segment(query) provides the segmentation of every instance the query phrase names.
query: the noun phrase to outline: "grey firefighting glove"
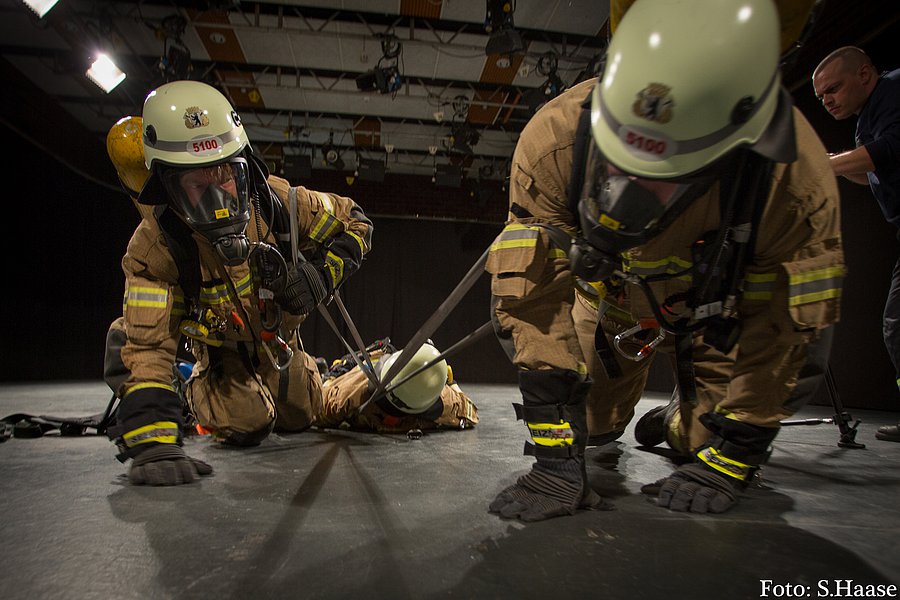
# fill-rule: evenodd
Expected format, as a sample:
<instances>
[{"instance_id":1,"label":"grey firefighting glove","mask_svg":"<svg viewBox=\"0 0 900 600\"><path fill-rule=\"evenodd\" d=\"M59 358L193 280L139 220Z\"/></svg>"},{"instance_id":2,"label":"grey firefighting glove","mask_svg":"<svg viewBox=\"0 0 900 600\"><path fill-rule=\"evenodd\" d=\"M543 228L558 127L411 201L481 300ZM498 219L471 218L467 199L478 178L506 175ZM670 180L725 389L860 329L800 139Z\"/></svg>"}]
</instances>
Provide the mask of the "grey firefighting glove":
<instances>
[{"instance_id":1,"label":"grey firefighting glove","mask_svg":"<svg viewBox=\"0 0 900 600\"><path fill-rule=\"evenodd\" d=\"M289 270L284 288L278 301L283 309L294 315L305 315L313 311L331 292L327 279L321 269L308 262L303 262Z\"/></svg>"},{"instance_id":2,"label":"grey firefighting glove","mask_svg":"<svg viewBox=\"0 0 900 600\"><path fill-rule=\"evenodd\" d=\"M559 516L572 515L577 509L600 510L611 510L612 506L605 502L602 498L576 478L581 475L575 471L567 474L569 478L565 477L563 473L567 468L566 461L545 461L534 465L532 471L518 478L516 484L508 487L499 493L489 506L489 511L507 519L518 519L525 522L539 521ZM555 474L546 468L548 462L557 462L556 469L561 473Z\"/></svg>"},{"instance_id":3,"label":"grey firefighting glove","mask_svg":"<svg viewBox=\"0 0 900 600\"><path fill-rule=\"evenodd\" d=\"M517 519L528 522L575 514L578 509L607 510L611 508L590 487L587 480L584 455L587 438L585 399L591 383L572 371L561 370L526 371L519 372L519 382L524 404L514 404L518 418L525 422L533 442L525 446L525 452L537 458L530 472L518 478L516 483L503 489L489 505L490 512L506 519Z\"/></svg>"},{"instance_id":4,"label":"grey firefighting glove","mask_svg":"<svg viewBox=\"0 0 900 600\"><path fill-rule=\"evenodd\" d=\"M680 467L669 476L642 487L641 491L646 494L657 495L657 505L679 512L706 513L721 513L726 511L737 503L736 490L734 480L728 476L722 475L699 463L690 463Z\"/></svg>"},{"instance_id":5,"label":"grey firefighting glove","mask_svg":"<svg viewBox=\"0 0 900 600\"><path fill-rule=\"evenodd\" d=\"M128 475L130 482L135 485L169 486L190 483L202 476L209 475L214 471L210 465L202 461L187 456L180 446L173 444L159 444L146 449L133 458Z\"/></svg>"}]
</instances>

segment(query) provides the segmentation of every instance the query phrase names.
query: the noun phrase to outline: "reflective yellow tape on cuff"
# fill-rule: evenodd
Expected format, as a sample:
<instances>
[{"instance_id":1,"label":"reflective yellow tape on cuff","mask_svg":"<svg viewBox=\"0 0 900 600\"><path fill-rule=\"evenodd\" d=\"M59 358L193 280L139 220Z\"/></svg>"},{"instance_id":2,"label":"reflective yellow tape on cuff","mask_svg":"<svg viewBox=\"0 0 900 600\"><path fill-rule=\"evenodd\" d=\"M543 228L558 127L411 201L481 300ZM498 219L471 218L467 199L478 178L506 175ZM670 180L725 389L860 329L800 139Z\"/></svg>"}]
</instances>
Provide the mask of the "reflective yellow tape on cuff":
<instances>
[{"instance_id":1,"label":"reflective yellow tape on cuff","mask_svg":"<svg viewBox=\"0 0 900 600\"><path fill-rule=\"evenodd\" d=\"M152 388L157 388L164 389L169 391L176 392L173 386L169 384L165 384L152 382L145 383L137 384L129 388L126 392L123 397L124 398L131 394L133 392L141 389Z\"/></svg>"},{"instance_id":2,"label":"reflective yellow tape on cuff","mask_svg":"<svg viewBox=\"0 0 900 600\"><path fill-rule=\"evenodd\" d=\"M563 446L570 446L574 444L574 433L569 422L564 422L560 423L525 423L533 440L537 445L550 447Z\"/></svg>"},{"instance_id":3,"label":"reflective yellow tape on cuff","mask_svg":"<svg viewBox=\"0 0 900 600\"><path fill-rule=\"evenodd\" d=\"M326 255L325 260L325 266L328 271L331 278L332 288L335 288L343 280L344 264L341 258L329 250Z\"/></svg>"},{"instance_id":4,"label":"reflective yellow tape on cuff","mask_svg":"<svg viewBox=\"0 0 900 600\"><path fill-rule=\"evenodd\" d=\"M361 253L364 254L367 252L365 242L361 237L349 231L344 232L356 241L360 248Z\"/></svg>"},{"instance_id":5,"label":"reflective yellow tape on cuff","mask_svg":"<svg viewBox=\"0 0 900 600\"><path fill-rule=\"evenodd\" d=\"M130 448L141 444L150 443L155 443L174 444L178 442L178 435L179 431L177 423L172 422L157 422L131 431L123 435L122 438L126 446Z\"/></svg>"},{"instance_id":6,"label":"reflective yellow tape on cuff","mask_svg":"<svg viewBox=\"0 0 900 600\"><path fill-rule=\"evenodd\" d=\"M747 479L751 473L753 467L722 455L714 448L708 447L701 450L697 453L697 457L708 466L719 472L736 479L743 481Z\"/></svg>"},{"instance_id":7,"label":"reflective yellow tape on cuff","mask_svg":"<svg viewBox=\"0 0 900 600\"><path fill-rule=\"evenodd\" d=\"M312 227L309 237L317 242L322 243L334 235L341 225L340 221L326 211L315 223Z\"/></svg>"}]
</instances>

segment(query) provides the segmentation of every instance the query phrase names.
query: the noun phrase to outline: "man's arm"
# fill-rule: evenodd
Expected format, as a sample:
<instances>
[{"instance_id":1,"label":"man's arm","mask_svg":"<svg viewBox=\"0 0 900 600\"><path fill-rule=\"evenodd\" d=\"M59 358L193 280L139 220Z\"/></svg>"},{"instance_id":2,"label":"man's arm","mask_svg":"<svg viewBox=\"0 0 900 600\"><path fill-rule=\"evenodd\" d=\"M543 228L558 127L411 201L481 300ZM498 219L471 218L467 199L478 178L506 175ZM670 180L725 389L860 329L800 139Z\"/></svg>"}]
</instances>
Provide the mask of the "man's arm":
<instances>
[{"instance_id":1,"label":"man's arm","mask_svg":"<svg viewBox=\"0 0 900 600\"><path fill-rule=\"evenodd\" d=\"M842 176L855 183L863 185L868 185L868 181L867 172L874 171L875 167L871 157L864 144L853 150L829 155L829 159L830 165L836 176Z\"/></svg>"}]
</instances>

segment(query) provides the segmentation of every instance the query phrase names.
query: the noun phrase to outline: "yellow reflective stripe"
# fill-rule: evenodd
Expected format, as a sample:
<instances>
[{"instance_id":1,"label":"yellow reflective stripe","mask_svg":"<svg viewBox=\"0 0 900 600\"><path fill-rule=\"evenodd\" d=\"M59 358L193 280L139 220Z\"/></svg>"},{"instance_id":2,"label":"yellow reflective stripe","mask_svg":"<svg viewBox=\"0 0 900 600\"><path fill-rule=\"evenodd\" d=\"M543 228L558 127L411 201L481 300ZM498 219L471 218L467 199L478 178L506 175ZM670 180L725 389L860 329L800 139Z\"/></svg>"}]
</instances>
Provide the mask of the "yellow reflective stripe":
<instances>
[{"instance_id":1,"label":"yellow reflective stripe","mask_svg":"<svg viewBox=\"0 0 900 600\"><path fill-rule=\"evenodd\" d=\"M465 411L463 417L470 421L475 421L476 408L473 402L466 396L464 399Z\"/></svg>"},{"instance_id":2,"label":"yellow reflective stripe","mask_svg":"<svg viewBox=\"0 0 900 600\"><path fill-rule=\"evenodd\" d=\"M567 446L571 446L574 442L574 434L568 421L561 423L526 423L533 441L538 445L550 447Z\"/></svg>"},{"instance_id":3,"label":"yellow reflective stripe","mask_svg":"<svg viewBox=\"0 0 900 600\"><path fill-rule=\"evenodd\" d=\"M344 263L341 258L329 250L326 254L325 261L325 265L330 275L332 282L332 287L336 287L341 282L343 277Z\"/></svg>"},{"instance_id":4,"label":"yellow reflective stripe","mask_svg":"<svg viewBox=\"0 0 900 600\"><path fill-rule=\"evenodd\" d=\"M520 240L512 240L496 242L491 246L490 251L491 252L504 249L528 247L535 247L537 243L536 239L531 240L524 239Z\"/></svg>"},{"instance_id":5,"label":"yellow reflective stripe","mask_svg":"<svg viewBox=\"0 0 900 600\"><path fill-rule=\"evenodd\" d=\"M834 266L796 274L789 274L789 305L794 306L807 303L840 297L842 290L842 281L846 272L843 266Z\"/></svg>"},{"instance_id":6,"label":"yellow reflective stripe","mask_svg":"<svg viewBox=\"0 0 900 600\"><path fill-rule=\"evenodd\" d=\"M213 306L223 304L229 297L228 286L224 283L220 283L212 286L202 286L200 292L200 302L205 305ZM250 273L233 283L239 296L244 297L252 294L252 278Z\"/></svg>"},{"instance_id":7,"label":"yellow reflective stripe","mask_svg":"<svg viewBox=\"0 0 900 600\"><path fill-rule=\"evenodd\" d=\"M349 231L345 231L345 233L354 239L358 244L360 248L361 253L365 255L366 249L364 240L359 236Z\"/></svg>"},{"instance_id":8,"label":"yellow reflective stripe","mask_svg":"<svg viewBox=\"0 0 900 600\"><path fill-rule=\"evenodd\" d=\"M324 213L314 225L311 230L309 237L317 242L321 243L331 237L338 228L342 226L340 222L334 216L334 209L333 202L327 194L319 192L315 192L322 203L324 209Z\"/></svg>"},{"instance_id":9,"label":"yellow reflective stripe","mask_svg":"<svg viewBox=\"0 0 900 600\"><path fill-rule=\"evenodd\" d=\"M641 276L645 276L663 274L673 274L682 271L691 267L692 263L677 256L670 256L662 259L651 261L645 261L623 258L623 267L625 271ZM691 280L690 274L678 276L676 279L687 281Z\"/></svg>"},{"instance_id":10,"label":"yellow reflective stripe","mask_svg":"<svg viewBox=\"0 0 900 600\"><path fill-rule=\"evenodd\" d=\"M321 243L333 236L334 232L341 227L341 223L329 213L324 213L313 227L310 233L309 237L317 242Z\"/></svg>"},{"instance_id":11,"label":"yellow reflective stripe","mask_svg":"<svg viewBox=\"0 0 900 600\"><path fill-rule=\"evenodd\" d=\"M491 246L490 252L511 248L520 248L535 247L540 234L540 227L534 226L514 225L506 226Z\"/></svg>"},{"instance_id":12,"label":"yellow reflective stripe","mask_svg":"<svg viewBox=\"0 0 900 600\"><path fill-rule=\"evenodd\" d=\"M243 277L238 281L234 282L235 288L237 291L239 296L248 296L252 291L252 282L251 275L248 271L248 274Z\"/></svg>"},{"instance_id":13,"label":"yellow reflective stripe","mask_svg":"<svg viewBox=\"0 0 900 600\"><path fill-rule=\"evenodd\" d=\"M133 447L141 444L150 443L163 443L174 444L178 442L178 425L173 422L158 422L135 429L125 434L121 437L127 447Z\"/></svg>"},{"instance_id":14,"label":"yellow reflective stripe","mask_svg":"<svg viewBox=\"0 0 900 600\"><path fill-rule=\"evenodd\" d=\"M187 307L184 301L183 295L173 294L173 299L172 314L178 316L183 315L187 313Z\"/></svg>"},{"instance_id":15,"label":"yellow reflective stripe","mask_svg":"<svg viewBox=\"0 0 900 600\"><path fill-rule=\"evenodd\" d=\"M321 200L326 211L331 214L334 214L334 210L333 203L328 194L320 192L316 192L317 195Z\"/></svg>"},{"instance_id":16,"label":"yellow reflective stripe","mask_svg":"<svg viewBox=\"0 0 900 600\"><path fill-rule=\"evenodd\" d=\"M223 303L228 296L227 288L224 283L211 286L201 286L200 293L200 302L204 304L214 305Z\"/></svg>"},{"instance_id":17,"label":"yellow reflective stripe","mask_svg":"<svg viewBox=\"0 0 900 600\"><path fill-rule=\"evenodd\" d=\"M158 388L163 389L174 392L174 386L167 384L156 383L150 382L145 383L137 384L129 388L124 395L123 398L125 398L133 392L141 389L154 388Z\"/></svg>"},{"instance_id":18,"label":"yellow reflective stripe","mask_svg":"<svg viewBox=\"0 0 900 600\"><path fill-rule=\"evenodd\" d=\"M132 307L167 308L168 289L160 288L134 286L128 288L126 292L126 305Z\"/></svg>"},{"instance_id":19,"label":"yellow reflective stripe","mask_svg":"<svg viewBox=\"0 0 900 600\"><path fill-rule=\"evenodd\" d=\"M776 273L747 273L745 277L743 293L743 298L747 300L752 300L763 301L772 299L772 294L776 277Z\"/></svg>"},{"instance_id":20,"label":"yellow reflective stripe","mask_svg":"<svg viewBox=\"0 0 900 600\"><path fill-rule=\"evenodd\" d=\"M564 259L568 259L568 255L564 250L557 248L553 247L548 250L548 258L553 259L561 258Z\"/></svg>"},{"instance_id":21,"label":"yellow reflective stripe","mask_svg":"<svg viewBox=\"0 0 900 600\"><path fill-rule=\"evenodd\" d=\"M709 467L730 477L738 479L743 481L748 477L753 467L722 455L714 447L707 447L697 453L697 457Z\"/></svg>"}]
</instances>

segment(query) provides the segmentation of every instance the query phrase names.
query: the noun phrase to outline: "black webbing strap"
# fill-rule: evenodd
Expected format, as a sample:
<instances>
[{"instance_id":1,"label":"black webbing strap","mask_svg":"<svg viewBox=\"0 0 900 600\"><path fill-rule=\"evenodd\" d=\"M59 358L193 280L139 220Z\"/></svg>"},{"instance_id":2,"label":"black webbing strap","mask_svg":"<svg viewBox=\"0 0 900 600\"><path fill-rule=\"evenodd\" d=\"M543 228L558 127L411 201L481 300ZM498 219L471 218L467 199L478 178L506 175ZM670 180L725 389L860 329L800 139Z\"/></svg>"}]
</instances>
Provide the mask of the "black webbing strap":
<instances>
[{"instance_id":1,"label":"black webbing strap","mask_svg":"<svg viewBox=\"0 0 900 600\"><path fill-rule=\"evenodd\" d=\"M398 381L392 381L385 387L388 393L440 361L450 357L477 340L487 335L493 331L493 325L490 321L485 323L474 331L463 338L444 351Z\"/></svg>"},{"instance_id":2,"label":"black webbing strap","mask_svg":"<svg viewBox=\"0 0 900 600\"><path fill-rule=\"evenodd\" d=\"M523 454L527 456L532 456L540 458L569 458L578 456L578 452L576 446L572 445L558 446L542 446L526 441L523 450Z\"/></svg>"},{"instance_id":3,"label":"black webbing strap","mask_svg":"<svg viewBox=\"0 0 900 600\"><path fill-rule=\"evenodd\" d=\"M520 403L513 403L513 405L517 420L522 420L526 422L557 423L569 422L571 419L571 411L567 405L561 404L538 405L526 406Z\"/></svg>"},{"instance_id":4,"label":"black webbing strap","mask_svg":"<svg viewBox=\"0 0 900 600\"><path fill-rule=\"evenodd\" d=\"M187 224L175 214L173 210L164 205L156 208L156 216L161 232L178 271L178 282L187 301L195 302L199 299L201 283L201 277L199 253L196 242L193 238L192 231Z\"/></svg>"},{"instance_id":5,"label":"black webbing strap","mask_svg":"<svg viewBox=\"0 0 900 600\"><path fill-rule=\"evenodd\" d=\"M676 375L679 397L679 409L681 416L685 438L692 421L691 415L697 404L697 393L695 375L693 363L693 336L689 333L675 335L675 355ZM682 447L686 447L687 440L683 439Z\"/></svg>"},{"instance_id":6,"label":"black webbing strap","mask_svg":"<svg viewBox=\"0 0 900 600\"><path fill-rule=\"evenodd\" d=\"M616 358L615 353L607 337L603 327L600 321L601 314L595 329L594 342L595 351L603 366L607 375L611 380L622 376L622 370Z\"/></svg>"},{"instance_id":7,"label":"black webbing strap","mask_svg":"<svg viewBox=\"0 0 900 600\"><path fill-rule=\"evenodd\" d=\"M344 346L350 356L361 370L367 377L376 390L380 383L374 372L371 360L352 319L341 301L336 289L334 297L341 309L341 313L360 349L355 351L341 333L331 315L323 304L319 304L317 308L320 314Z\"/></svg>"},{"instance_id":8,"label":"black webbing strap","mask_svg":"<svg viewBox=\"0 0 900 600\"><path fill-rule=\"evenodd\" d=\"M578 206L583 186L586 167L586 159L591 138L590 127L590 105L591 93L582 104L582 111L578 122L573 149L573 156L572 169L567 190L568 202L568 207L572 215L578 216Z\"/></svg>"},{"instance_id":9,"label":"black webbing strap","mask_svg":"<svg viewBox=\"0 0 900 600\"><path fill-rule=\"evenodd\" d=\"M490 248L488 247L444 301L432 315L413 336L400 355L391 366L387 373L383 376L371 398L365 404L384 395L387 387L393 379L408 363L426 341L441 324L484 272L484 268Z\"/></svg>"}]
</instances>

